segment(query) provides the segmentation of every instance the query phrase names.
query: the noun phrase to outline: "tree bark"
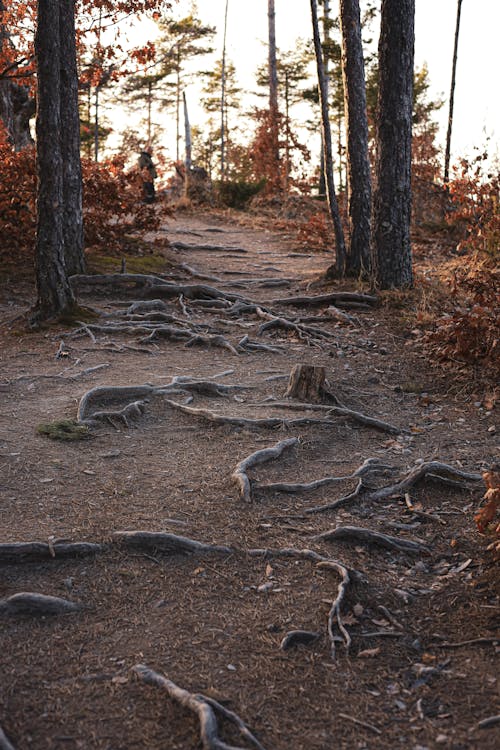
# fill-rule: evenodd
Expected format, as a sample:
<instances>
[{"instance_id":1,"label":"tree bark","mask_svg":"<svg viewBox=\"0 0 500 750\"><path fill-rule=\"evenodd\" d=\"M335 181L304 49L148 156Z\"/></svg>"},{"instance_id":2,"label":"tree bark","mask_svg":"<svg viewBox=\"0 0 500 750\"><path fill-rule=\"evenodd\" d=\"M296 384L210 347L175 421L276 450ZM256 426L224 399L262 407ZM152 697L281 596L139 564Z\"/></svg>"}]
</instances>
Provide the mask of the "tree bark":
<instances>
[{"instance_id":1,"label":"tree bark","mask_svg":"<svg viewBox=\"0 0 500 750\"><path fill-rule=\"evenodd\" d=\"M75 35L75 0L63 0L60 4L60 15L61 77L60 83L61 89L60 105L61 121L61 152L63 171L63 228L64 252L67 275L72 275L85 273L84 242L82 204L82 176L80 152L80 123L78 103L78 80Z\"/></svg>"},{"instance_id":2,"label":"tree bark","mask_svg":"<svg viewBox=\"0 0 500 750\"><path fill-rule=\"evenodd\" d=\"M374 253L372 258L375 284L384 289L411 287L413 281L410 236L411 194L411 153L413 90L415 0L382 0L381 13L381 29L379 45L379 83L377 129L376 185L373 217Z\"/></svg>"},{"instance_id":3,"label":"tree bark","mask_svg":"<svg viewBox=\"0 0 500 750\"><path fill-rule=\"evenodd\" d=\"M295 398L300 401L316 403L322 401L322 394L325 384L325 366L320 366L300 364L294 366L290 374L287 389L284 395L287 398Z\"/></svg>"},{"instance_id":4,"label":"tree bark","mask_svg":"<svg viewBox=\"0 0 500 750\"><path fill-rule=\"evenodd\" d=\"M37 136L37 229L35 261L38 298L32 318L33 323L49 319L70 310L74 305L74 299L66 271L64 252L63 211L63 172L61 142L61 68L60 12L61 2L57 0L38 0L37 27L35 37L35 51L37 59L38 81L36 132Z\"/></svg>"},{"instance_id":5,"label":"tree bark","mask_svg":"<svg viewBox=\"0 0 500 750\"><path fill-rule=\"evenodd\" d=\"M444 179L444 183L447 184L449 180L449 168L451 152L451 141L453 122L454 104L454 100L456 80L456 71L458 51L458 45L460 26L462 0L458 0L455 36L454 43L454 47L452 67L452 74L450 94L449 109L447 134L445 154Z\"/></svg>"},{"instance_id":6,"label":"tree bark","mask_svg":"<svg viewBox=\"0 0 500 750\"><path fill-rule=\"evenodd\" d=\"M3 122L7 131L8 138L15 150L19 151L28 146L33 145L33 141L28 123L35 113L35 100L29 94L28 89L12 80L7 75L0 78L0 118ZM8 47L13 48L9 32L4 22L5 3L0 0L0 56ZM15 73L16 66L12 67L11 73Z\"/></svg>"},{"instance_id":7,"label":"tree bark","mask_svg":"<svg viewBox=\"0 0 500 750\"><path fill-rule=\"evenodd\" d=\"M358 275L367 272L370 266L371 228L371 180L368 150L368 130L364 62L361 31L359 0L340 0L340 14L342 38L342 60L347 136L348 202L350 241L346 270L348 274Z\"/></svg>"},{"instance_id":8,"label":"tree bark","mask_svg":"<svg viewBox=\"0 0 500 750\"><path fill-rule=\"evenodd\" d=\"M272 154L274 164L277 175L276 185L280 186L280 163L279 140L279 128L278 121L279 117L278 96L277 60L276 51L275 10L275 0L268 0L268 23L269 45L268 70L269 76L269 104Z\"/></svg>"},{"instance_id":9,"label":"tree bark","mask_svg":"<svg viewBox=\"0 0 500 750\"><path fill-rule=\"evenodd\" d=\"M346 253L344 236L335 190L333 171L333 156L332 141L328 107L328 88L325 73L319 28L317 6L317 0L310 0L314 44L317 67L319 96L320 100L322 120L322 131L324 155L324 164L329 211L333 222L336 248L336 257L335 270L339 276L344 276L346 263Z\"/></svg>"}]
</instances>

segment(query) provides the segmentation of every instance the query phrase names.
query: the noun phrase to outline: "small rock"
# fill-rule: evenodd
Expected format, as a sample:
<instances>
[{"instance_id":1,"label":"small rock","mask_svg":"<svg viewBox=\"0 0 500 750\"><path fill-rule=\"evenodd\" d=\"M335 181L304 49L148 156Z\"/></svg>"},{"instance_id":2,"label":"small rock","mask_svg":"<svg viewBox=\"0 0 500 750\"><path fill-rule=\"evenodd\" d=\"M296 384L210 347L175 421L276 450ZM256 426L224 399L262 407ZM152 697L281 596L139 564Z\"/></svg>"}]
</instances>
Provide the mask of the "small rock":
<instances>
[{"instance_id":1,"label":"small rock","mask_svg":"<svg viewBox=\"0 0 500 750\"><path fill-rule=\"evenodd\" d=\"M237 667L232 664L228 664L227 667L228 671L232 671L233 672L237 671Z\"/></svg>"},{"instance_id":2,"label":"small rock","mask_svg":"<svg viewBox=\"0 0 500 750\"><path fill-rule=\"evenodd\" d=\"M490 425L488 428L488 433L493 434L497 433L496 432L496 426L494 425Z\"/></svg>"},{"instance_id":3,"label":"small rock","mask_svg":"<svg viewBox=\"0 0 500 750\"><path fill-rule=\"evenodd\" d=\"M435 742L438 744L446 744L448 740L448 738L447 736L443 734L440 734L436 737Z\"/></svg>"}]
</instances>

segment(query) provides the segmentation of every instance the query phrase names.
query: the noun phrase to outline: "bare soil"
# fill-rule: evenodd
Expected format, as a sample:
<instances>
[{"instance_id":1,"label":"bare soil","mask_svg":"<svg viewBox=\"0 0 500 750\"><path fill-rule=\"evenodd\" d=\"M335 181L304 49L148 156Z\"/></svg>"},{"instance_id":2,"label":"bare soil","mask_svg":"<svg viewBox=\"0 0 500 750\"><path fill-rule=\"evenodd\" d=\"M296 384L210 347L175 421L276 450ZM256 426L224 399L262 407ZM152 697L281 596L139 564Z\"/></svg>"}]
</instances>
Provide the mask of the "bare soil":
<instances>
[{"instance_id":1,"label":"bare soil","mask_svg":"<svg viewBox=\"0 0 500 750\"><path fill-rule=\"evenodd\" d=\"M370 456L396 467L399 478L419 461L437 460L477 473L500 459L495 417L470 390L453 388L446 375L414 349L402 309L382 307L356 310L352 326L334 320L309 323L335 334L319 344L280 330L255 336L261 321L250 315L236 319L187 305L194 321L211 323L234 344L245 334L284 351L233 354L222 348L190 347L162 340L148 346L122 334L65 339L68 357L55 359L61 339L72 327L28 333L11 319L24 310L33 290L6 286L1 297L0 470L0 542L71 540L108 543L113 532L127 530L163 531L234 548L232 555L169 555L126 550L112 543L94 558L0 565L0 600L24 590L62 597L84 605L77 614L37 617L0 614L0 725L15 748L123 750L200 748L198 720L156 688L143 685L130 671L142 662L187 690L216 698L244 720L267 750L490 748L500 747L499 723L480 729L479 722L498 713L498 574L472 521L485 487L466 490L433 482L418 483L409 493L374 502L361 496L333 511L308 515L305 509L335 500L356 488L355 479L297 495L258 490L269 482L305 482L331 475L348 476ZM330 389L346 405L399 426L409 433L394 436L338 417L328 425L254 429L212 424L173 409L158 396L130 427L106 424L78 443L54 441L36 433L37 424L75 416L80 398L95 385L161 384L180 374L250 387L223 398L196 396L192 405L230 416L304 416L262 403L268 397L282 398L290 371L297 362L325 366ZM201 282L266 303L274 298L331 291L335 286L306 288L330 263L328 255L303 253L285 234L250 228L211 215L180 215L166 226L169 241L242 248L247 251L183 249L174 259L221 280ZM340 642L333 660L326 625L329 611L340 577L306 560L248 555L250 548L310 548L356 571L342 606L343 621L353 640L348 654ZM427 545L431 553L416 556L355 542L314 540L313 536L339 525L364 527ZM241 459L286 437L298 437L299 444L276 460L251 469L252 503L241 500L231 475ZM320 632L318 641L284 651L279 648L284 635L295 628ZM124 299L85 296L82 303L112 313ZM272 306L288 317L320 316L324 310ZM245 745L225 724L220 734L229 744ZM174 299L169 305L179 318L185 313Z\"/></svg>"}]
</instances>

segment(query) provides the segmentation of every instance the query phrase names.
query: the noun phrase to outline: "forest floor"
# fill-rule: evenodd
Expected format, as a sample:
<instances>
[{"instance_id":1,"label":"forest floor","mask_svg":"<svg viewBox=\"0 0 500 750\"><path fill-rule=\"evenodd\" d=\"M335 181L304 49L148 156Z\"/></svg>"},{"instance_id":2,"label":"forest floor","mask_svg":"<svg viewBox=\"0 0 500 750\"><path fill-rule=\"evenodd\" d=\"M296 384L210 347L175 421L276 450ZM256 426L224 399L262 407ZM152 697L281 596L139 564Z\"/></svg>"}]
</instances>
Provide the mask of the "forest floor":
<instances>
[{"instance_id":1,"label":"forest floor","mask_svg":"<svg viewBox=\"0 0 500 750\"><path fill-rule=\"evenodd\" d=\"M224 298L219 309L202 307L186 297L165 300L167 312L183 324L209 334L218 330L234 348L244 336L273 350L238 351L159 338L146 342L142 333L89 329L68 336L78 324L27 333L15 319L32 301L33 288L5 284L0 301L0 543L44 542L47 561L12 559L0 544L0 725L15 749L187 750L201 746L198 718L159 688L145 685L131 669L141 663L187 690L205 695L238 714L266 750L498 748L499 574L472 520L484 492L483 481L450 483L433 479L396 486L416 465L435 460L477 474L499 459L498 432L480 391L456 385L414 345L404 309L377 305L344 310L352 319L339 321L337 311L276 301L352 288L346 285L308 286L330 263L326 254L307 254L285 233L253 228L211 214L179 214L165 226L169 242L185 244L168 251L164 272L181 284L200 283L253 300L290 320L303 319L301 334L278 327L256 333L265 320L248 309L233 317ZM93 387L169 383L174 375L243 387L220 394L195 393L191 406L234 418L279 418L268 424L212 422L205 415L177 409L170 401L187 404L186 392L166 397L156 388L127 426L113 417L90 429L89 438L72 442L51 440L35 431L38 424L76 417L79 400ZM401 433L375 429L339 412L291 409L282 404L290 370L298 363L325 367L329 389L343 405L395 426ZM139 548L116 542L115 532L137 530L177 535L230 549L167 554L160 542ZM57 615L17 613L6 600L21 591L61 597L82 606L74 613ZM289 438L298 438L280 456L248 470L252 496L244 499L232 474L240 460ZM141 296L96 290L79 296L81 303L114 315L105 324ZM331 510L320 508L354 492L358 481L352 474L370 458L389 468L369 474L360 492ZM66 558L58 554L58 539L101 543L94 555ZM415 543L415 549L384 548L364 538L361 528ZM316 632L317 640L283 649L280 642L294 629ZM252 747L227 720L221 722L221 737L231 746ZM342 479L291 493L269 483L307 483L328 476ZM324 532L344 526L357 528L353 538L317 539ZM299 551L307 549L340 564L331 569ZM343 569L350 579L333 612ZM321 422L285 422L306 416ZM376 488L395 487L376 499ZM194 279L193 270L212 279Z\"/></svg>"}]
</instances>

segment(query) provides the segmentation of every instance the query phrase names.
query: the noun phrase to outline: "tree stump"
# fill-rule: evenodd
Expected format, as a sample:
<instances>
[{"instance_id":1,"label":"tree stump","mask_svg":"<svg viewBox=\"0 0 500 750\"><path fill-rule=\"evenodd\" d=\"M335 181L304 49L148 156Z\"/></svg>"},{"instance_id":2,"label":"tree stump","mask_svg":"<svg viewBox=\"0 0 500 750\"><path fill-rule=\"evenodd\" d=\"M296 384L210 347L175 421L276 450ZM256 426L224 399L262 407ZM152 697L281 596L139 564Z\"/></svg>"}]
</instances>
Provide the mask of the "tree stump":
<instances>
[{"instance_id":1,"label":"tree stump","mask_svg":"<svg viewBox=\"0 0 500 750\"><path fill-rule=\"evenodd\" d=\"M299 364L294 366L291 372L286 392L284 397L291 398L295 398L301 401L308 402L320 402L324 393L325 373L325 367L302 364Z\"/></svg>"}]
</instances>

